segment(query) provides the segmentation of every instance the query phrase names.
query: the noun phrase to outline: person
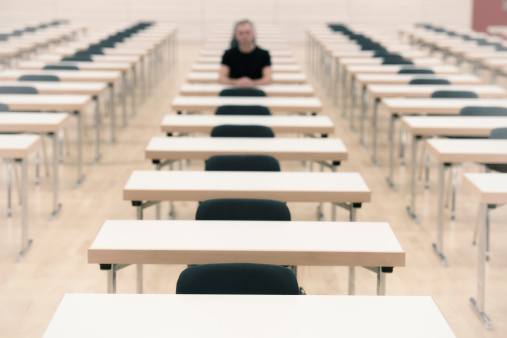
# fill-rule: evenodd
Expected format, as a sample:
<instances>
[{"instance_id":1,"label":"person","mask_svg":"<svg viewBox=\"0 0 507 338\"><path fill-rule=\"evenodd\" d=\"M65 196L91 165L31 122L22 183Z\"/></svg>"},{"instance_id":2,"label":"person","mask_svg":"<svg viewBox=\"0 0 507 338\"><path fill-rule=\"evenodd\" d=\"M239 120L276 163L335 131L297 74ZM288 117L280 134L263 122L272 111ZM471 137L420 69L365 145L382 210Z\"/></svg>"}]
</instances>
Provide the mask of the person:
<instances>
[{"instance_id":1,"label":"person","mask_svg":"<svg viewBox=\"0 0 507 338\"><path fill-rule=\"evenodd\" d=\"M272 80L271 58L269 52L256 46L255 41L255 30L252 22L248 20L242 20L236 23L234 31L234 35L237 45L232 47L224 52L222 59L219 75L219 83L241 87L254 87L254 86L271 84Z\"/></svg>"}]
</instances>

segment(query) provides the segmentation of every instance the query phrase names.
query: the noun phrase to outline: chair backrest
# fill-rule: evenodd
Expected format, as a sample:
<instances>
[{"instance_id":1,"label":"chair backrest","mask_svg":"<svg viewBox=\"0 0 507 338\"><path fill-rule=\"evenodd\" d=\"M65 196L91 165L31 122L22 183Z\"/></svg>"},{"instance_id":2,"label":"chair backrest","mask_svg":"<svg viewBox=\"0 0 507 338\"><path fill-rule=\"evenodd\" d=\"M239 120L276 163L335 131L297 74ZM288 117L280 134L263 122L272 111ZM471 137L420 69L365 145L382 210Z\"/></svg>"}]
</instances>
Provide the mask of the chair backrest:
<instances>
[{"instance_id":1,"label":"chair backrest","mask_svg":"<svg viewBox=\"0 0 507 338\"><path fill-rule=\"evenodd\" d=\"M1 103L0 104L0 112L8 112L9 110L9 109L8 105Z\"/></svg>"},{"instance_id":2,"label":"chair backrest","mask_svg":"<svg viewBox=\"0 0 507 338\"><path fill-rule=\"evenodd\" d=\"M398 74L435 74L433 70L429 69L417 68L403 68L398 71Z\"/></svg>"},{"instance_id":3,"label":"chair backrest","mask_svg":"<svg viewBox=\"0 0 507 338\"><path fill-rule=\"evenodd\" d=\"M225 105L217 108L215 114L218 115L271 115L271 113L267 107L255 105L250 106L242 105Z\"/></svg>"},{"instance_id":4,"label":"chair backrest","mask_svg":"<svg viewBox=\"0 0 507 338\"><path fill-rule=\"evenodd\" d=\"M91 53L89 54L102 55L104 54L103 49L103 47L96 45L91 45L93 46L89 46L86 52Z\"/></svg>"},{"instance_id":5,"label":"chair backrest","mask_svg":"<svg viewBox=\"0 0 507 338\"><path fill-rule=\"evenodd\" d=\"M380 56L385 60L406 60L399 54L392 54L388 53Z\"/></svg>"},{"instance_id":6,"label":"chair backrest","mask_svg":"<svg viewBox=\"0 0 507 338\"><path fill-rule=\"evenodd\" d=\"M291 216L290 211L286 204L280 201L261 199L212 199L201 202L197 208L195 220L226 220L249 221L291 221Z\"/></svg>"},{"instance_id":7,"label":"chair backrest","mask_svg":"<svg viewBox=\"0 0 507 338\"><path fill-rule=\"evenodd\" d=\"M222 90L219 94L219 96L235 96L254 97L264 97L267 95L266 94L263 90L255 88L227 88Z\"/></svg>"},{"instance_id":8,"label":"chair backrest","mask_svg":"<svg viewBox=\"0 0 507 338\"><path fill-rule=\"evenodd\" d=\"M433 94L432 92L431 98L478 98L477 94L471 91L452 91L443 90L439 91L435 91Z\"/></svg>"},{"instance_id":9,"label":"chair backrest","mask_svg":"<svg viewBox=\"0 0 507 338\"><path fill-rule=\"evenodd\" d=\"M205 162L205 171L280 171L280 166L278 160L271 156L265 155L216 155L211 157Z\"/></svg>"},{"instance_id":10,"label":"chair backrest","mask_svg":"<svg viewBox=\"0 0 507 338\"><path fill-rule=\"evenodd\" d=\"M266 126L252 125L220 125L213 128L210 134L211 137L275 137L272 129Z\"/></svg>"},{"instance_id":11,"label":"chair backrest","mask_svg":"<svg viewBox=\"0 0 507 338\"><path fill-rule=\"evenodd\" d=\"M6 41L8 40L10 35L8 34L0 34L0 41Z\"/></svg>"},{"instance_id":12,"label":"chair backrest","mask_svg":"<svg viewBox=\"0 0 507 338\"><path fill-rule=\"evenodd\" d=\"M79 55L75 55L72 57L65 57L61 59L61 61L84 62L91 62L93 61L91 55L87 55L81 54Z\"/></svg>"},{"instance_id":13,"label":"chair backrest","mask_svg":"<svg viewBox=\"0 0 507 338\"><path fill-rule=\"evenodd\" d=\"M76 66L68 65L61 65L56 64L52 65L47 65L43 67L43 69L48 70L78 70L80 69Z\"/></svg>"},{"instance_id":14,"label":"chair backrest","mask_svg":"<svg viewBox=\"0 0 507 338\"><path fill-rule=\"evenodd\" d=\"M388 58L383 60L382 65L412 65L415 64L411 61L402 59L392 58Z\"/></svg>"},{"instance_id":15,"label":"chair backrest","mask_svg":"<svg viewBox=\"0 0 507 338\"><path fill-rule=\"evenodd\" d=\"M491 131L489 139L507 139L507 128L496 128ZM503 173L507 173L507 164L503 163L504 164L487 164L486 166L491 170Z\"/></svg>"},{"instance_id":16,"label":"chair backrest","mask_svg":"<svg viewBox=\"0 0 507 338\"><path fill-rule=\"evenodd\" d=\"M27 27L23 30L26 32L34 32L38 29L35 27Z\"/></svg>"},{"instance_id":17,"label":"chair backrest","mask_svg":"<svg viewBox=\"0 0 507 338\"><path fill-rule=\"evenodd\" d=\"M460 111L460 115L463 116L507 116L507 108L503 107L486 107L472 106L468 106L470 107L465 107Z\"/></svg>"},{"instance_id":18,"label":"chair backrest","mask_svg":"<svg viewBox=\"0 0 507 338\"><path fill-rule=\"evenodd\" d=\"M450 85L450 82L446 79L430 78L432 79L422 78L416 79L418 78L414 79L413 79L408 83L411 85Z\"/></svg>"},{"instance_id":19,"label":"chair backrest","mask_svg":"<svg viewBox=\"0 0 507 338\"><path fill-rule=\"evenodd\" d=\"M176 294L219 294L242 295L299 295L299 286L295 275L289 268L275 265L243 263L226 263L224 264L207 264L192 266L184 270L180 275L177 282L176 290Z\"/></svg>"},{"instance_id":20,"label":"chair backrest","mask_svg":"<svg viewBox=\"0 0 507 338\"><path fill-rule=\"evenodd\" d=\"M28 75L23 75L17 79L19 80L17 81L60 81L59 77L54 75L40 75L36 74L30 75L32 74L26 74Z\"/></svg>"},{"instance_id":21,"label":"chair backrest","mask_svg":"<svg viewBox=\"0 0 507 338\"><path fill-rule=\"evenodd\" d=\"M38 92L35 87L23 86L0 86L0 94L38 94Z\"/></svg>"}]
</instances>

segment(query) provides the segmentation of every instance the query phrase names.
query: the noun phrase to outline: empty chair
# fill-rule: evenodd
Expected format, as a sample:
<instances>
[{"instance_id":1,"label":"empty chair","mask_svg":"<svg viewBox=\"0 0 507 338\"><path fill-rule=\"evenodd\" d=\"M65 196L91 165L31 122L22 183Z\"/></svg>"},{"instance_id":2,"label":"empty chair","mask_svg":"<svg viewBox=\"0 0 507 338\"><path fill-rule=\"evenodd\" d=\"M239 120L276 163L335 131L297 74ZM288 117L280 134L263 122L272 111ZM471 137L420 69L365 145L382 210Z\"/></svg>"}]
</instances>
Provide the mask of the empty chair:
<instances>
[{"instance_id":1,"label":"empty chair","mask_svg":"<svg viewBox=\"0 0 507 338\"><path fill-rule=\"evenodd\" d=\"M26 74L28 75L23 75L17 79L20 81L60 81L59 77L54 75L40 75L36 74L30 75L32 74Z\"/></svg>"},{"instance_id":2,"label":"empty chair","mask_svg":"<svg viewBox=\"0 0 507 338\"><path fill-rule=\"evenodd\" d=\"M104 54L103 49L103 47L95 45L91 45L93 46L88 47L87 52L91 54L98 55L102 55Z\"/></svg>"},{"instance_id":3,"label":"empty chair","mask_svg":"<svg viewBox=\"0 0 507 338\"><path fill-rule=\"evenodd\" d=\"M0 94L38 94L38 92L35 87L23 86L0 86Z\"/></svg>"},{"instance_id":4,"label":"empty chair","mask_svg":"<svg viewBox=\"0 0 507 338\"><path fill-rule=\"evenodd\" d=\"M23 31L28 32L34 32L38 29L35 27L28 27Z\"/></svg>"},{"instance_id":5,"label":"empty chair","mask_svg":"<svg viewBox=\"0 0 507 338\"><path fill-rule=\"evenodd\" d=\"M388 58L383 60L382 65L413 65L413 62L408 60L401 59L395 58Z\"/></svg>"},{"instance_id":6,"label":"empty chair","mask_svg":"<svg viewBox=\"0 0 507 338\"><path fill-rule=\"evenodd\" d=\"M290 211L286 204L280 201L261 199L212 199L201 202L196 212L195 220L226 220L249 221L291 221L291 216Z\"/></svg>"},{"instance_id":7,"label":"empty chair","mask_svg":"<svg viewBox=\"0 0 507 338\"><path fill-rule=\"evenodd\" d=\"M218 115L271 115L271 113L267 107L255 105L250 106L242 105L225 105L217 108L215 114Z\"/></svg>"},{"instance_id":8,"label":"empty chair","mask_svg":"<svg viewBox=\"0 0 507 338\"><path fill-rule=\"evenodd\" d=\"M86 55L83 54L79 55L75 55L72 57L63 57L61 61L86 62L91 62L93 61L91 55Z\"/></svg>"},{"instance_id":9,"label":"empty chair","mask_svg":"<svg viewBox=\"0 0 507 338\"><path fill-rule=\"evenodd\" d=\"M263 155L217 155L211 157L206 161L205 168L206 171L280 171L280 166L278 160L271 156Z\"/></svg>"},{"instance_id":10,"label":"empty chair","mask_svg":"<svg viewBox=\"0 0 507 338\"><path fill-rule=\"evenodd\" d=\"M384 49L385 50L376 50L374 53L373 57L385 57L391 55L398 55L396 54L391 54L389 51Z\"/></svg>"},{"instance_id":11,"label":"empty chair","mask_svg":"<svg viewBox=\"0 0 507 338\"><path fill-rule=\"evenodd\" d=\"M461 108L460 115L463 116L507 116L507 108L503 107L485 107L473 106L469 106L462 109Z\"/></svg>"},{"instance_id":12,"label":"empty chair","mask_svg":"<svg viewBox=\"0 0 507 338\"><path fill-rule=\"evenodd\" d=\"M95 54L88 51L79 51L73 54L74 57L88 57L93 60L93 55L95 55Z\"/></svg>"},{"instance_id":13,"label":"empty chair","mask_svg":"<svg viewBox=\"0 0 507 338\"><path fill-rule=\"evenodd\" d=\"M399 54L395 54L385 53L383 55L379 55L385 60L406 60ZM380 51L381 54L384 52ZM378 53L377 51L376 53Z\"/></svg>"},{"instance_id":14,"label":"empty chair","mask_svg":"<svg viewBox=\"0 0 507 338\"><path fill-rule=\"evenodd\" d=\"M9 109L8 105L1 103L0 104L0 112L8 112L9 110Z\"/></svg>"},{"instance_id":15,"label":"empty chair","mask_svg":"<svg viewBox=\"0 0 507 338\"><path fill-rule=\"evenodd\" d=\"M431 98L478 98L477 94L471 91L452 91L443 90L439 91L435 91L433 94L432 92Z\"/></svg>"},{"instance_id":16,"label":"empty chair","mask_svg":"<svg viewBox=\"0 0 507 338\"><path fill-rule=\"evenodd\" d=\"M507 139L507 128L496 128L491 131L489 139ZM491 170L503 173L507 173L507 164L488 164L486 165L489 170Z\"/></svg>"},{"instance_id":17,"label":"empty chair","mask_svg":"<svg viewBox=\"0 0 507 338\"><path fill-rule=\"evenodd\" d=\"M227 263L223 264L206 264L189 267L182 272L178 279L176 289L176 294L226 294L237 295L241 294L256 295L299 295L300 292L297 280L293 272L285 267L273 265L244 263Z\"/></svg>"},{"instance_id":18,"label":"empty chair","mask_svg":"<svg viewBox=\"0 0 507 338\"><path fill-rule=\"evenodd\" d=\"M10 35L8 34L0 34L0 41L6 41L8 40Z\"/></svg>"},{"instance_id":19,"label":"empty chair","mask_svg":"<svg viewBox=\"0 0 507 338\"><path fill-rule=\"evenodd\" d=\"M45 70L78 70L80 69L76 66L70 65L60 65L56 64L54 65L47 65L42 68Z\"/></svg>"},{"instance_id":20,"label":"empty chair","mask_svg":"<svg viewBox=\"0 0 507 338\"><path fill-rule=\"evenodd\" d=\"M267 95L266 94L263 90L255 88L227 88L222 90L219 94L219 96L236 96L255 97L264 97Z\"/></svg>"},{"instance_id":21,"label":"empty chair","mask_svg":"<svg viewBox=\"0 0 507 338\"><path fill-rule=\"evenodd\" d=\"M416 68L404 68L400 70L399 69L398 74L434 74L434 71L430 69Z\"/></svg>"},{"instance_id":22,"label":"empty chair","mask_svg":"<svg viewBox=\"0 0 507 338\"><path fill-rule=\"evenodd\" d=\"M255 125L220 125L213 128L210 134L211 137L274 137L274 134L270 127Z\"/></svg>"},{"instance_id":23,"label":"empty chair","mask_svg":"<svg viewBox=\"0 0 507 338\"><path fill-rule=\"evenodd\" d=\"M424 78L420 78L418 79L413 79L408 83L411 85L450 85L450 82L446 79L440 79L434 78L428 79Z\"/></svg>"}]
</instances>

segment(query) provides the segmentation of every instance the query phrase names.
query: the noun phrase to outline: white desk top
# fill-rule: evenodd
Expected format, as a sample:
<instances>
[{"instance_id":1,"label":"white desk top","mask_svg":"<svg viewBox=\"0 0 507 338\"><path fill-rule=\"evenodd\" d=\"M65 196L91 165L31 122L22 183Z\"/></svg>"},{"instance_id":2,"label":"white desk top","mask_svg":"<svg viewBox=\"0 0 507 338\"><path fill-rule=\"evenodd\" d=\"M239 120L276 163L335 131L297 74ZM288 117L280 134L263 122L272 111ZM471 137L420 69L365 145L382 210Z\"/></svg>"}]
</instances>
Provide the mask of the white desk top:
<instances>
[{"instance_id":1,"label":"white desk top","mask_svg":"<svg viewBox=\"0 0 507 338\"><path fill-rule=\"evenodd\" d=\"M441 115L446 114L458 114L461 109L468 106L501 107L507 107L507 99L476 99L472 98L466 99L440 98L386 98L382 100L383 105L387 108L390 113L403 114L437 114Z\"/></svg>"},{"instance_id":2,"label":"white desk top","mask_svg":"<svg viewBox=\"0 0 507 338\"><path fill-rule=\"evenodd\" d=\"M271 51L290 51L290 46L286 43L267 43L267 42L263 44L256 44L261 48L267 50L271 53ZM229 42L215 43L206 43L203 45L203 49L208 49L206 50L215 49L219 49L226 50L230 48L230 40Z\"/></svg>"},{"instance_id":3,"label":"white desk top","mask_svg":"<svg viewBox=\"0 0 507 338\"><path fill-rule=\"evenodd\" d=\"M0 158L17 159L22 158L26 158L39 146L40 142L40 137L36 135L13 134L9 135L10 134L4 135L0 134Z\"/></svg>"},{"instance_id":4,"label":"white desk top","mask_svg":"<svg viewBox=\"0 0 507 338\"><path fill-rule=\"evenodd\" d=\"M291 133L316 133L331 134L334 130L334 124L328 116L304 116L299 115L291 116L280 115L264 116L220 115L165 115L162 122L161 130L164 132L202 132L209 133L213 127L226 124L241 125L264 125L269 127L276 133L280 132Z\"/></svg>"},{"instance_id":5,"label":"white desk top","mask_svg":"<svg viewBox=\"0 0 507 338\"><path fill-rule=\"evenodd\" d=\"M69 115L66 113L36 113L20 112L12 113L2 112L0 115L0 132L30 132L37 133L58 132L63 126L63 125L69 121Z\"/></svg>"},{"instance_id":6,"label":"white desk top","mask_svg":"<svg viewBox=\"0 0 507 338\"><path fill-rule=\"evenodd\" d=\"M36 88L39 94L72 94L97 95L101 94L108 88L106 82L72 82L50 81L0 81L0 86L16 86L23 87L28 86Z\"/></svg>"},{"instance_id":7,"label":"white desk top","mask_svg":"<svg viewBox=\"0 0 507 338\"><path fill-rule=\"evenodd\" d=\"M169 200L188 201L199 201L217 198L257 198L272 199L290 202L330 202L341 203L352 202L359 203L371 201L371 192L362 177L359 173L328 172L231 172L209 171L157 171L134 171L131 175L123 190L123 200L138 201L165 201Z\"/></svg>"},{"instance_id":8,"label":"white desk top","mask_svg":"<svg viewBox=\"0 0 507 338\"><path fill-rule=\"evenodd\" d=\"M142 337L159 338L165 337L252 338L302 338L312 337L327 338L336 337L359 338L387 335L391 338L426 338L430 337L447 338L455 337L436 305L430 297L350 296L280 296L216 295L188 295L68 294L65 295L45 333L43 338L68 338L111 337L134 338Z\"/></svg>"},{"instance_id":9,"label":"white desk top","mask_svg":"<svg viewBox=\"0 0 507 338\"><path fill-rule=\"evenodd\" d=\"M463 85L468 84L481 84L482 80L476 76L472 75L466 75L462 74L458 75L438 75L416 74L357 74L355 77L357 81L361 84L409 84L410 81L414 79L422 79L426 78L430 79L434 78L443 79L447 79L452 84L459 84Z\"/></svg>"},{"instance_id":10,"label":"white desk top","mask_svg":"<svg viewBox=\"0 0 507 338\"><path fill-rule=\"evenodd\" d=\"M273 73L297 73L301 72L301 68L298 64L290 65L278 64L274 64L271 66ZM218 72L222 66L219 64L207 64L195 63L192 67L192 71L199 72Z\"/></svg>"},{"instance_id":11,"label":"white desk top","mask_svg":"<svg viewBox=\"0 0 507 338\"><path fill-rule=\"evenodd\" d=\"M58 64L60 65L77 66L79 69L79 71L120 71L125 72L131 69L131 63L119 63L97 62L81 62L59 61ZM37 61L22 61L17 64L17 69L43 70L44 66L55 64L51 62Z\"/></svg>"},{"instance_id":12,"label":"white desk top","mask_svg":"<svg viewBox=\"0 0 507 338\"><path fill-rule=\"evenodd\" d=\"M8 94L0 94L0 102L8 105L10 110L15 111L46 110L69 111L75 110L79 111L85 108L91 101L91 96L87 95L58 95L42 94L30 95Z\"/></svg>"},{"instance_id":13,"label":"white desk top","mask_svg":"<svg viewBox=\"0 0 507 338\"><path fill-rule=\"evenodd\" d=\"M427 140L428 150L439 162L452 163L468 162L491 163L507 163L507 140L503 140L497 139L493 140L487 139L432 139Z\"/></svg>"},{"instance_id":14,"label":"white desk top","mask_svg":"<svg viewBox=\"0 0 507 338\"><path fill-rule=\"evenodd\" d=\"M357 65L357 66L362 65L382 65L383 59L382 57L376 58L364 58L358 57L360 58L343 58L339 61L341 65L351 67ZM414 58L410 60L418 67L427 66L433 66L442 65L442 60L435 58ZM404 67L401 64L400 67Z\"/></svg>"},{"instance_id":15,"label":"white desk top","mask_svg":"<svg viewBox=\"0 0 507 338\"><path fill-rule=\"evenodd\" d=\"M201 56L221 56L223 55L225 50L223 49L202 49L200 53ZM294 53L290 50L270 50L269 52L272 57L292 57Z\"/></svg>"},{"instance_id":16,"label":"white desk top","mask_svg":"<svg viewBox=\"0 0 507 338\"><path fill-rule=\"evenodd\" d=\"M418 66L396 65L352 65L347 67L347 71L352 74L358 74L362 73L369 74L397 74L401 69L412 68L420 68L429 69L434 71L436 75L445 74L451 75L452 74L461 74L461 70L454 66L444 65L422 66ZM400 74L404 75L429 76L426 74Z\"/></svg>"},{"instance_id":17,"label":"white desk top","mask_svg":"<svg viewBox=\"0 0 507 338\"><path fill-rule=\"evenodd\" d=\"M314 96L314 89L311 85L305 84L272 84L270 85L259 86L255 88L263 90L268 96ZM183 84L180 90L180 95L197 96L211 95L216 96L224 89L235 88L233 86L214 83L203 84L196 83L192 84Z\"/></svg>"},{"instance_id":18,"label":"white desk top","mask_svg":"<svg viewBox=\"0 0 507 338\"><path fill-rule=\"evenodd\" d=\"M499 98L507 96L507 92L504 88L494 85L484 85L480 84L476 85L405 85L368 85L367 90L369 94L375 97L430 97L433 92L441 90L466 91L474 91L479 97L492 98Z\"/></svg>"},{"instance_id":19,"label":"white desk top","mask_svg":"<svg viewBox=\"0 0 507 338\"><path fill-rule=\"evenodd\" d=\"M207 96L178 96L173 99L172 104L173 109L178 111L195 110L216 110L217 107L225 105L258 105L268 107L271 111L294 112L308 112L306 111L319 112L322 108L322 103L318 98L312 97L229 97Z\"/></svg>"},{"instance_id":20,"label":"white desk top","mask_svg":"<svg viewBox=\"0 0 507 338\"><path fill-rule=\"evenodd\" d=\"M196 60L196 62L201 63L203 63L220 64L222 59L221 56L199 56ZM297 62L296 58L290 57L273 57L272 56L271 61L273 65L280 64L296 64Z\"/></svg>"},{"instance_id":21,"label":"white desk top","mask_svg":"<svg viewBox=\"0 0 507 338\"><path fill-rule=\"evenodd\" d=\"M44 70L5 70L0 72L0 80L5 81L16 81L23 75L54 75L59 77L61 81L84 82L107 82L111 83L121 78L122 73L118 71L88 71L84 72L80 71Z\"/></svg>"},{"instance_id":22,"label":"white desk top","mask_svg":"<svg viewBox=\"0 0 507 338\"><path fill-rule=\"evenodd\" d=\"M507 127L507 117L478 116L405 116L401 118L401 124L407 131L413 135L424 136L458 136L481 137L488 137L492 129L504 127Z\"/></svg>"},{"instance_id":23,"label":"white desk top","mask_svg":"<svg viewBox=\"0 0 507 338\"><path fill-rule=\"evenodd\" d=\"M507 174L491 173L466 173L464 176L464 186L470 191L479 199L481 203L490 204L507 204Z\"/></svg>"},{"instance_id":24,"label":"white desk top","mask_svg":"<svg viewBox=\"0 0 507 338\"><path fill-rule=\"evenodd\" d=\"M88 262L100 264L201 264L239 262L283 265L334 266L370 266L401 267L405 266L405 253L388 223L341 222L247 221L185 221L120 220L105 222L88 250Z\"/></svg>"},{"instance_id":25,"label":"white desk top","mask_svg":"<svg viewBox=\"0 0 507 338\"><path fill-rule=\"evenodd\" d=\"M305 74L301 73L272 73L272 80L274 84L289 84L306 83L307 79ZM219 72L189 72L186 78L188 82L203 83L217 83L219 78Z\"/></svg>"},{"instance_id":26,"label":"white desk top","mask_svg":"<svg viewBox=\"0 0 507 338\"><path fill-rule=\"evenodd\" d=\"M297 161L301 160L322 161L345 161L348 157L348 151L341 139L333 138L262 138L198 137L187 138L170 137L153 137L150 141L145 150L145 158L150 159L198 159L205 160L215 155L269 155L281 160L293 160Z\"/></svg>"}]
</instances>

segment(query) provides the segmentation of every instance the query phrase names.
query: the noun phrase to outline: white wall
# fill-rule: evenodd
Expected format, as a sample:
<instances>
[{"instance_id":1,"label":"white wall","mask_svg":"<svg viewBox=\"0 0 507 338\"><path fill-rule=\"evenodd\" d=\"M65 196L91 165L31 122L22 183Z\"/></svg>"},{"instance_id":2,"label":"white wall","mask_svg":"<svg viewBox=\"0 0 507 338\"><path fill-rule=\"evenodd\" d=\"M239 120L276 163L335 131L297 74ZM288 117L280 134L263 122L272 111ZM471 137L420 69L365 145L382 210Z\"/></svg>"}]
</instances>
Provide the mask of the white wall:
<instances>
[{"instance_id":1,"label":"white wall","mask_svg":"<svg viewBox=\"0 0 507 338\"><path fill-rule=\"evenodd\" d=\"M153 20L180 24L180 40L193 41L203 40L215 24L232 22L242 18L250 18L260 25L264 23L278 24L286 36L293 41L303 41L303 27L307 24L331 22L343 22L353 24L370 25L387 32L394 32L397 27L423 21L466 28L471 27L472 0L252 0L248 1L244 0L0 0L0 22L11 21L49 20L55 18L67 18L74 21L106 24L120 21Z\"/></svg>"}]
</instances>

